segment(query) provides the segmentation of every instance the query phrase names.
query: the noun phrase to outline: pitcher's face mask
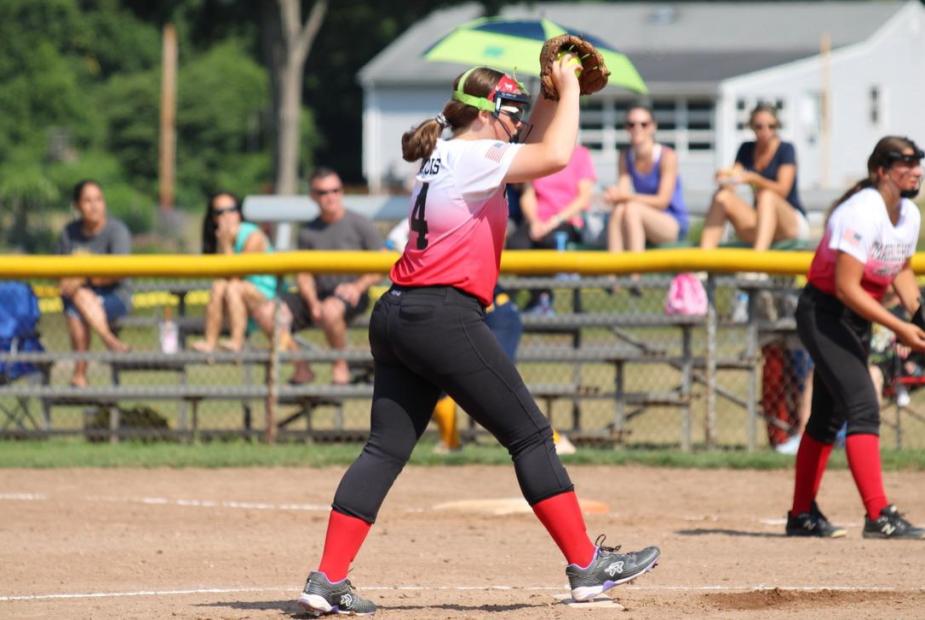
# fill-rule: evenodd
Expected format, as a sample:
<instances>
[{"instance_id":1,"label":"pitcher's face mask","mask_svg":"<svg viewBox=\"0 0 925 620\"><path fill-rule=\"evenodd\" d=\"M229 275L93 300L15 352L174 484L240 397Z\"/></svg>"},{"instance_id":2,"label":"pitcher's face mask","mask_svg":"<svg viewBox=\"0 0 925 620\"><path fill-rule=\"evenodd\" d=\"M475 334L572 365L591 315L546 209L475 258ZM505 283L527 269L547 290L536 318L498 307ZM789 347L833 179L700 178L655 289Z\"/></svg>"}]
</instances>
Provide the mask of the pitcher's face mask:
<instances>
[{"instance_id":1,"label":"pitcher's face mask","mask_svg":"<svg viewBox=\"0 0 925 620\"><path fill-rule=\"evenodd\" d=\"M453 99L480 110L489 112L500 122L500 117L502 113L514 122L515 130L512 134L502 122L502 128L508 135L510 142L524 142L532 129L532 125L524 120L529 107L530 99L523 84L507 74L503 75L491 91L484 97L470 95L464 91L465 84L471 73L477 68L472 68L462 75L458 81L456 90L453 95Z\"/></svg>"}]
</instances>

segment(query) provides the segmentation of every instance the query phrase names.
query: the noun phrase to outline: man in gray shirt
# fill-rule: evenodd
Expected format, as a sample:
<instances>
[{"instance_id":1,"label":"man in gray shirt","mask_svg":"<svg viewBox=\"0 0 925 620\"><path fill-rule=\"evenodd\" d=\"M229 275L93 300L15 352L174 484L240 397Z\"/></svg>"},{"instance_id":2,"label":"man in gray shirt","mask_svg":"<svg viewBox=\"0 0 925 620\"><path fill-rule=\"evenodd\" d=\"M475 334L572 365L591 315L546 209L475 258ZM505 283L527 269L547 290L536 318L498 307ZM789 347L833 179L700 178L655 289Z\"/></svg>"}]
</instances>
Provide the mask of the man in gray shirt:
<instances>
[{"instance_id":1,"label":"man in gray shirt","mask_svg":"<svg viewBox=\"0 0 925 620\"><path fill-rule=\"evenodd\" d=\"M368 291L370 286L381 280L381 274L321 274L299 273L296 278L298 293L286 294L283 298L293 316L292 333L315 324L322 329L330 346L334 349L345 349L347 344L347 324L355 317L365 311L369 304ZM320 209L319 216L301 228L298 238L298 248L304 250L382 250L383 244L375 225L365 217L347 210L343 202L343 184L338 174L330 168L318 168L310 178L310 192ZM340 359L332 363L332 383L345 385L351 378L346 360ZM297 384L311 381L313 376L296 373L289 382Z\"/></svg>"},{"instance_id":2,"label":"man in gray shirt","mask_svg":"<svg viewBox=\"0 0 925 620\"><path fill-rule=\"evenodd\" d=\"M131 292L126 280L100 277L85 278L73 277L62 279L59 284L69 333L73 349L78 352L88 351L91 331L96 332L110 351L127 352L131 348L116 336L111 329L112 322L127 314L131 308ZM58 242L58 253L66 255L89 254L129 254L131 250L131 236L126 226L119 220L108 216L101 186L97 181L87 180L78 183L73 189L73 205L80 217L69 223L62 232ZM75 387L87 386L87 362L78 360L74 364L71 385Z\"/></svg>"}]
</instances>

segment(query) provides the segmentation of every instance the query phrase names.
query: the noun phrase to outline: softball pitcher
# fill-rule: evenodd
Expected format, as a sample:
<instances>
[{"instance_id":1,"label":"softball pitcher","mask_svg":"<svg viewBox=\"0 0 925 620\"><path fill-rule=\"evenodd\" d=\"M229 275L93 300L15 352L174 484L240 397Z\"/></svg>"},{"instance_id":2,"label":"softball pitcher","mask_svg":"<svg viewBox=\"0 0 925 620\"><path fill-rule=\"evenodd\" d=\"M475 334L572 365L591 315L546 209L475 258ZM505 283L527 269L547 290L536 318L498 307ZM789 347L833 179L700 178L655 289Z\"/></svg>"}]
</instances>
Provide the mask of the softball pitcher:
<instances>
[{"instance_id":1,"label":"softball pitcher","mask_svg":"<svg viewBox=\"0 0 925 620\"><path fill-rule=\"evenodd\" d=\"M533 400L517 370L483 320L498 276L507 220L505 185L548 175L566 166L577 140L580 85L568 54L552 66L552 78L558 91L559 101L540 99L528 124L523 120L529 98L522 84L509 76L486 67L471 68L454 81L452 98L440 113L402 136L403 159L422 162L411 197L410 236L404 253L391 270L392 287L373 308L369 331L375 369L370 435L360 455L344 475L335 494L320 565L309 576L298 602L311 613L374 614L376 605L358 595L346 576L387 494L426 427L441 390L445 392L510 451L521 492L564 555L573 598L585 600L652 569L661 552L655 546L626 554L590 541L570 479L555 452L551 428ZM516 143L521 136L529 136L526 144ZM453 137L441 139L445 129Z\"/></svg>"}]
</instances>

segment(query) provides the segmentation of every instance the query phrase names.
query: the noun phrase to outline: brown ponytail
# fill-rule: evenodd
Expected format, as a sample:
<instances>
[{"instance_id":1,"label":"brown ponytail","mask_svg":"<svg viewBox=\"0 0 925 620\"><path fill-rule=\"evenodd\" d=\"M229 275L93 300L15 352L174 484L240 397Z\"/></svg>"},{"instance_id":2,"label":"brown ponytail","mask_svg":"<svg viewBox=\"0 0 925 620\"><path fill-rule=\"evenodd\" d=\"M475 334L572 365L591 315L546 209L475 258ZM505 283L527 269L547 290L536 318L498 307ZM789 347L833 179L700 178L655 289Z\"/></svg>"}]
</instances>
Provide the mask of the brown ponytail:
<instances>
[{"instance_id":1,"label":"brown ponytail","mask_svg":"<svg viewBox=\"0 0 925 620\"><path fill-rule=\"evenodd\" d=\"M437 120L432 118L425 121L409 131L404 133L402 137L402 155L404 160L410 162L427 159L435 147L437 140L442 132L443 128Z\"/></svg>"},{"instance_id":2,"label":"brown ponytail","mask_svg":"<svg viewBox=\"0 0 925 620\"><path fill-rule=\"evenodd\" d=\"M826 212L825 219L826 224L831 216L831 215L838 206L860 191L867 188L873 187L874 183L872 179L868 177L857 182L836 200L832 203Z\"/></svg>"},{"instance_id":3,"label":"brown ponytail","mask_svg":"<svg viewBox=\"0 0 925 620\"><path fill-rule=\"evenodd\" d=\"M424 121L402 135L402 156L405 161L412 162L429 158L444 128L434 117ZM479 67L470 72L463 89L466 94L483 97L488 95L504 74L488 67ZM451 99L445 105L442 111L447 126L454 133L469 126L479 114L475 107ZM465 73L457 77L453 83L453 91L456 92L458 81Z\"/></svg>"},{"instance_id":4,"label":"brown ponytail","mask_svg":"<svg viewBox=\"0 0 925 620\"><path fill-rule=\"evenodd\" d=\"M857 182L831 205L826 214L826 223L833 212L838 206L863 189L875 187L878 181L878 169L883 168L889 168L893 162L892 155L907 149L917 150L915 143L908 138L897 136L887 136L880 139L875 146L867 162L868 177Z\"/></svg>"}]
</instances>

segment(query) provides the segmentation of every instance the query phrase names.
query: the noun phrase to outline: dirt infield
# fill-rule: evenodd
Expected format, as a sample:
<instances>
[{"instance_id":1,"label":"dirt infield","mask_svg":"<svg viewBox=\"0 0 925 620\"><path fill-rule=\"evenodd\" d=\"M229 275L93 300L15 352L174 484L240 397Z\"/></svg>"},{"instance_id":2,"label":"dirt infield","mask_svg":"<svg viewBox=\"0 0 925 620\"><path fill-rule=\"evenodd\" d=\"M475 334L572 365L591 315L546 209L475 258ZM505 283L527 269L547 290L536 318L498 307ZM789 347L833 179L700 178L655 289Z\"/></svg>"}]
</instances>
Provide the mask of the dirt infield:
<instances>
[{"instance_id":1,"label":"dirt infield","mask_svg":"<svg viewBox=\"0 0 925 620\"><path fill-rule=\"evenodd\" d=\"M921 618L925 607L925 541L865 541L860 534L862 512L848 472L829 472L819 501L832 520L849 527L848 539L821 541L786 539L781 534L790 491L790 472L695 471L630 467L570 467L580 496L609 505L608 513L588 515L589 531L630 549L653 543L662 546L663 560L654 572L613 591L619 606L571 608L556 599L566 592L562 558L532 515L516 512L501 516L433 508L451 501L518 497L512 468L471 466L448 468L409 468L397 482L350 576L361 592L380 604L380 618L661 618L688 615L729 618L804 618L811 614L835 617ZM318 562L329 503L342 469L276 469L216 470L0 470L0 618L302 618L293 602L309 567ZM925 523L925 473L889 473L885 478L890 497L918 523Z\"/></svg>"}]
</instances>

